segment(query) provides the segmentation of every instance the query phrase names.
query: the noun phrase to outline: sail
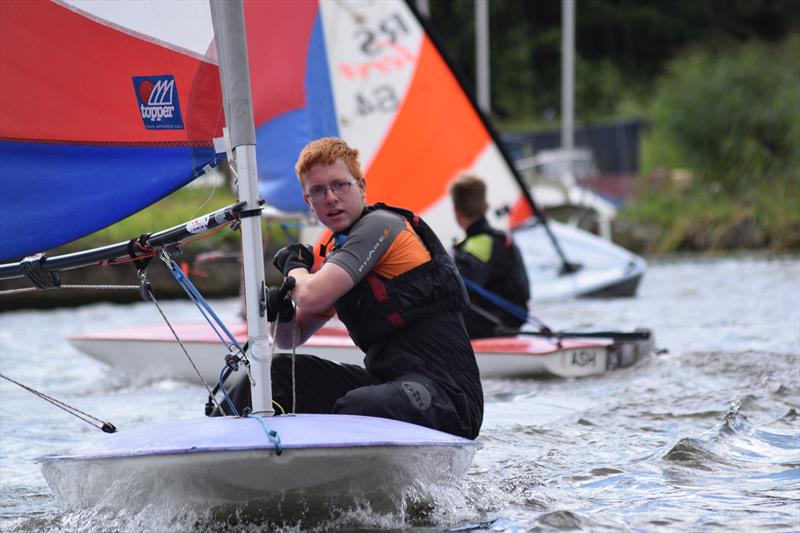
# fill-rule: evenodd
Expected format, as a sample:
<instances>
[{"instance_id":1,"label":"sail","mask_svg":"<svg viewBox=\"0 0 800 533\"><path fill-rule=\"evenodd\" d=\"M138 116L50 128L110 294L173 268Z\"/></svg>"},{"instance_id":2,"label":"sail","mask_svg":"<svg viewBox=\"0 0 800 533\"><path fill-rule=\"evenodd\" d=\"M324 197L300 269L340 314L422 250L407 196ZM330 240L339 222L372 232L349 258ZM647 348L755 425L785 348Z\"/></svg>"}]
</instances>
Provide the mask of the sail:
<instances>
[{"instance_id":1,"label":"sail","mask_svg":"<svg viewBox=\"0 0 800 533\"><path fill-rule=\"evenodd\" d=\"M73 240L130 215L187 183L216 159L212 140L222 135L223 116L209 8L203 0L94 2L82 0L32 2L11 0L2 4L0 62L0 159L2 182L0 225L0 259L15 258ZM292 166L305 143L323 136L339 136L359 148L369 184L369 200L400 204L424 215L446 243L456 235L446 186L460 171L474 171L490 180L490 213L521 203L522 195L511 170L466 94L408 6L403 0L329 2L245 1L261 195L269 205L291 213L307 211Z\"/></svg>"},{"instance_id":2,"label":"sail","mask_svg":"<svg viewBox=\"0 0 800 533\"><path fill-rule=\"evenodd\" d=\"M299 185L291 169L298 153L307 142L324 135L337 135L359 149L367 180L368 201L393 203L411 209L425 217L443 241L448 243L461 232L454 222L447 186L461 172L475 172L489 181L490 218L498 225L508 226L513 220L502 213L514 212L529 215L522 189L485 123L410 7L401 0L371 2L345 0L334 2L247 2L250 57L260 158L265 152L276 167L283 166L284 174L261 167L262 191L267 203L288 211L306 210ZM277 67L273 55L278 54L292 66L283 68L278 79L270 72ZM273 104L282 98L286 103L282 113L265 110L267 99ZM270 40L285 44L270 52Z\"/></svg>"},{"instance_id":3,"label":"sail","mask_svg":"<svg viewBox=\"0 0 800 533\"><path fill-rule=\"evenodd\" d=\"M244 3L257 142L257 152L260 193L270 206L289 212L306 212L303 195L294 173L294 165L298 154L305 144L318 137L339 135L330 79L329 61L323 36L321 10L328 7L329 2L278 0L269 2L249 1Z\"/></svg>"},{"instance_id":4,"label":"sail","mask_svg":"<svg viewBox=\"0 0 800 533\"><path fill-rule=\"evenodd\" d=\"M212 139L222 135L223 117L218 71L213 48L213 33L208 2L190 0L95 2L84 0L30 1L7 0L0 5L0 259L16 258L63 244L111 224L151 204L195 178L217 159Z\"/></svg>"}]
</instances>

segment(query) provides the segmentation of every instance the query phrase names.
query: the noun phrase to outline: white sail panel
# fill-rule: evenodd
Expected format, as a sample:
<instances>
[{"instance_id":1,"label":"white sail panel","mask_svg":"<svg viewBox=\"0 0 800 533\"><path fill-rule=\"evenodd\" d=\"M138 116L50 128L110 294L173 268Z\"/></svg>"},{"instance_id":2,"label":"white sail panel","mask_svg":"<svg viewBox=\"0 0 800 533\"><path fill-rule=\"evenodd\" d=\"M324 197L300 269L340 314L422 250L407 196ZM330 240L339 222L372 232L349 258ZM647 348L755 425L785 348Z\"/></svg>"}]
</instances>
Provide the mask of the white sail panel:
<instances>
[{"instance_id":1,"label":"white sail panel","mask_svg":"<svg viewBox=\"0 0 800 533\"><path fill-rule=\"evenodd\" d=\"M404 2L368 2L352 1L320 2L320 10L322 18L335 104L341 137L360 151L362 164L366 172L387 135L404 100L415 71L423 35L422 29Z\"/></svg>"},{"instance_id":2,"label":"white sail panel","mask_svg":"<svg viewBox=\"0 0 800 533\"><path fill-rule=\"evenodd\" d=\"M113 1L91 0L60 0L57 2L71 9L79 11L95 20L129 33L135 34L164 46L185 51L207 60L212 59L209 51L214 39L209 0L117 0Z\"/></svg>"}]
</instances>

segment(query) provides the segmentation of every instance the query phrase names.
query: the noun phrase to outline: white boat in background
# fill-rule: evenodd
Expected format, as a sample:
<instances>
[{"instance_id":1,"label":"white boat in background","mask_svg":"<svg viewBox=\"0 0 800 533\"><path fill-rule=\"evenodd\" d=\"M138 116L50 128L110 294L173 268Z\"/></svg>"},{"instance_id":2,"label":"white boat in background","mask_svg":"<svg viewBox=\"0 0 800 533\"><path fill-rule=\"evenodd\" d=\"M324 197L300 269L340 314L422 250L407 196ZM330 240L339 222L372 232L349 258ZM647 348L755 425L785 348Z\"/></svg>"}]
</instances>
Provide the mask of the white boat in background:
<instances>
[{"instance_id":1,"label":"white boat in background","mask_svg":"<svg viewBox=\"0 0 800 533\"><path fill-rule=\"evenodd\" d=\"M608 241L612 239L612 220L616 216L617 206L608 199L597 192L597 176L598 172L591 149L553 149L540 151L537 154L517 159L514 164L523 177L538 205L542 208L553 218L559 219L570 225L597 234Z\"/></svg>"},{"instance_id":2,"label":"white boat in background","mask_svg":"<svg viewBox=\"0 0 800 533\"><path fill-rule=\"evenodd\" d=\"M606 337L584 338L567 336L559 339L533 335L481 339L472 341L482 378L522 378L536 376L551 376L565 378L575 378L601 374L616 368L630 366L654 351L654 337L642 330L626 339ZM119 329L106 332L73 336L68 339L71 345L81 352L136 380L174 379L197 383L201 381L170 329L164 324ZM172 324L172 326L206 383L216 383L224 363L225 349L209 325L202 323ZM324 327L297 350L341 363L363 365L364 354L353 343L345 329L338 327ZM247 341L247 327L244 322L229 324L228 330L241 342Z\"/></svg>"},{"instance_id":3,"label":"white boat in background","mask_svg":"<svg viewBox=\"0 0 800 533\"><path fill-rule=\"evenodd\" d=\"M220 0L110 2L60 1L16 2L0 18L2 72L14 72L1 83L0 154L4 159L4 213L0 235L0 259L13 262L0 265L0 279L26 277L39 288L58 287L60 270L132 261L139 270L143 293L148 293L146 261L159 255L190 292L169 252L201 233L232 223L241 228L246 299L247 349L231 340L230 353L247 359L252 377L252 412L244 416L172 421L165 425L144 424L39 458L47 484L65 507L120 507L134 512L149 505L168 504L182 512L194 506L203 511L233 507L233 513L254 508L264 517L281 518L289 509L313 506L385 503L400 509L407 490L432 490L464 475L481 443L394 420L339 415L273 416L269 336L258 306L265 282L257 172L273 163L255 147L277 148L255 130L253 122L296 110L294 98L305 98L290 87L280 99L259 89L304 77L306 64L322 67L306 57L349 42L352 62L376 61L374 50L360 47L363 30L418 28L403 40L403 50L413 55L429 45L409 8L403 2L271 2ZM143 209L219 163L226 156L238 175L239 203L167 230L97 249L51 257L38 252L85 235ZM251 79L246 51L260 59ZM307 101L319 111L325 95L315 94ZM286 157L295 158L297 150L282 147ZM254 113L252 94L260 103Z\"/></svg>"},{"instance_id":4,"label":"white boat in background","mask_svg":"<svg viewBox=\"0 0 800 533\"><path fill-rule=\"evenodd\" d=\"M537 219L533 219L514 230L512 234L521 251L531 279L531 298L535 303L581 297L633 297L648 266L644 259L607 240L598 238L573 226L550 220L547 228ZM548 231L554 234L574 270L568 273L564 273L564 264L562 258L551 245Z\"/></svg>"}]
</instances>

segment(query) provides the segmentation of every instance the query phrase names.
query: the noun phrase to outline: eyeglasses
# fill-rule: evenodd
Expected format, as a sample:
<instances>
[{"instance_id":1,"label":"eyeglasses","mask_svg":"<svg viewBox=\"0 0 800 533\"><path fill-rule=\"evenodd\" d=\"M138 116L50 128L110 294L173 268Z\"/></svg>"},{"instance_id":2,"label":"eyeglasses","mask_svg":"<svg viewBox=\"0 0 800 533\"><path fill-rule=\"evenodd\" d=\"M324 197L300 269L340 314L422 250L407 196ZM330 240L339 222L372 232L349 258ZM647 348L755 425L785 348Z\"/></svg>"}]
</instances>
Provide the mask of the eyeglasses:
<instances>
[{"instance_id":1,"label":"eyeglasses","mask_svg":"<svg viewBox=\"0 0 800 533\"><path fill-rule=\"evenodd\" d=\"M316 186L309 189L305 196L313 202L320 202L326 198L329 188L338 198L348 193L356 182L356 180L339 180L331 182L328 186Z\"/></svg>"}]
</instances>

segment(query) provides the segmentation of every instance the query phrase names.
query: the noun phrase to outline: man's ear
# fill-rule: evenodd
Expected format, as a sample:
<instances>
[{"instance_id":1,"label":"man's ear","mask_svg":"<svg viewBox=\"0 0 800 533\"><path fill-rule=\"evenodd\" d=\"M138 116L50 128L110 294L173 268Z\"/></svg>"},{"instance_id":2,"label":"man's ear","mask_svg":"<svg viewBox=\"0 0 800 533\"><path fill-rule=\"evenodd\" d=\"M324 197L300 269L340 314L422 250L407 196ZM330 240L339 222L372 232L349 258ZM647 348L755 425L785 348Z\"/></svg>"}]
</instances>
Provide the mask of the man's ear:
<instances>
[{"instance_id":1,"label":"man's ear","mask_svg":"<svg viewBox=\"0 0 800 533\"><path fill-rule=\"evenodd\" d=\"M304 202L311 211L314 212L313 207L308 197L305 193L304 183L303 182L302 178L299 178L298 180L300 184L301 190L302 195L303 193L303 200Z\"/></svg>"}]
</instances>

